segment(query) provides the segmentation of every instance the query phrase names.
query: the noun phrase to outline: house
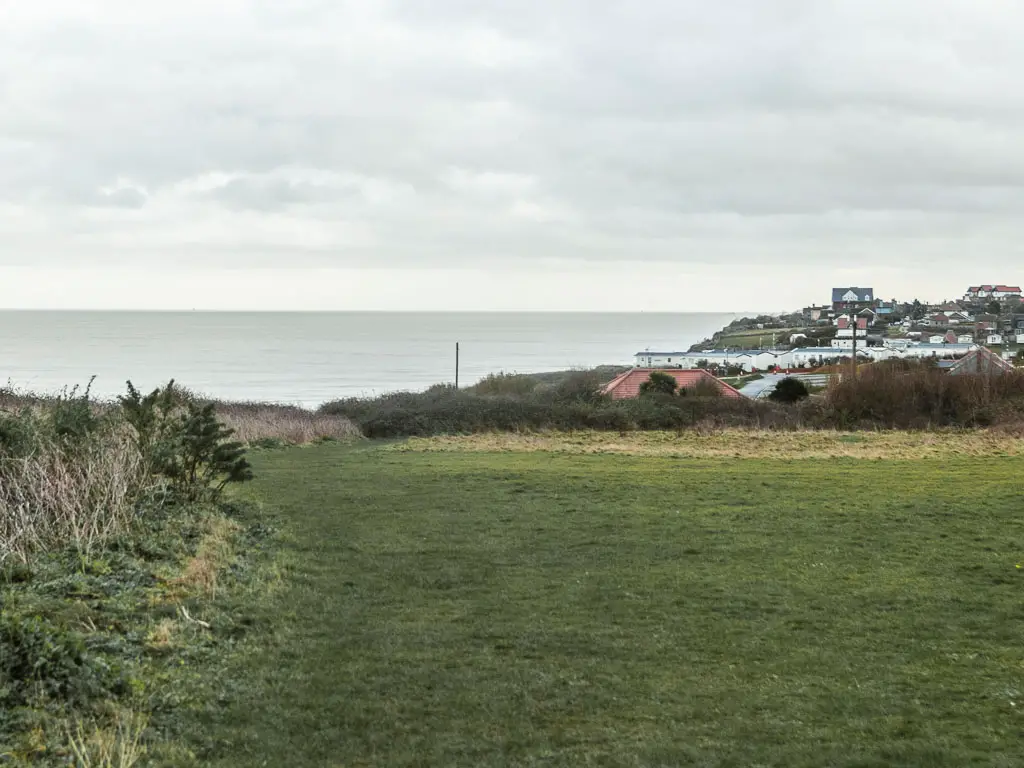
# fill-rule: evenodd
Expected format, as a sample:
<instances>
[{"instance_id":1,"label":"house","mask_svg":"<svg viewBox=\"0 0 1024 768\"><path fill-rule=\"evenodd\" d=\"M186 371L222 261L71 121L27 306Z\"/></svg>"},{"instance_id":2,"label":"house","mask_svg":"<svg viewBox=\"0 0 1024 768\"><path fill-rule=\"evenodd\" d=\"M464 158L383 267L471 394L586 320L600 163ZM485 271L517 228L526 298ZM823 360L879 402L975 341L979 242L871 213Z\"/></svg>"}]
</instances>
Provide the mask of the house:
<instances>
[{"instance_id":1,"label":"house","mask_svg":"<svg viewBox=\"0 0 1024 768\"><path fill-rule=\"evenodd\" d=\"M1003 343L1003 339L1002 335L995 333L989 333L986 337L986 345L1000 345Z\"/></svg>"},{"instance_id":2,"label":"house","mask_svg":"<svg viewBox=\"0 0 1024 768\"><path fill-rule=\"evenodd\" d=\"M989 285L970 286L964 296L964 301L974 301L988 299L1002 299L1014 297L1020 298L1022 292L1020 286L998 285L987 284Z\"/></svg>"},{"instance_id":3,"label":"house","mask_svg":"<svg viewBox=\"0 0 1024 768\"><path fill-rule=\"evenodd\" d=\"M812 368L830 363L845 357L849 358L849 354L832 347L810 347L791 350L780 357L780 366L786 368L796 368L805 367ZM858 357L867 359L869 355L865 350L858 348Z\"/></svg>"},{"instance_id":4,"label":"house","mask_svg":"<svg viewBox=\"0 0 1024 768\"><path fill-rule=\"evenodd\" d=\"M991 297L995 285L980 285L976 286L970 286L965 293L964 300L968 302L986 299Z\"/></svg>"},{"instance_id":5,"label":"house","mask_svg":"<svg viewBox=\"0 0 1024 768\"><path fill-rule=\"evenodd\" d=\"M972 334L962 334L957 336L957 344L970 344L974 342L974 338Z\"/></svg>"},{"instance_id":6,"label":"house","mask_svg":"<svg viewBox=\"0 0 1024 768\"><path fill-rule=\"evenodd\" d=\"M966 323L972 320L971 316L965 312L957 310L946 313L949 325L954 325Z\"/></svg>"},{"instance_id":7,"label":"house","mask_svg":"<svg viewBox=\"0 0 1024 768\"><path fill-rule=\"evenodd\" d=\"M870 305L874 302L873 288L847 287L832 289L832 305L835 310L861 309Z\"/></svg>"},{"instance_id":8,"label":"house","mask_svg":"<svg viewBox=\"0 0 1024 768\"><path fill-rule=\"evenodd\" d=\"M802 314L804 321L808 323L816 323L825 321L831 318L833 311L832 307L828 306L812 306L803 309Z\"/></svg>"},{"instance_id":9,"label":"house","mask_svg":"<svg viewBox=\"0 0 1024 768\"><path fill-rule=\"evenodd\" d=\"M979 347L966 355L948 369L950 375L978 374L995 375L1000 375L1014 370L1014 366L1001 358L990 350L984 347Z\"/></svg>"},{"instance_id":10,"label":"house","mask_svg":"<svg viewBox=\"0 0 1024 768\"><path fill-rule=\"evenodd\" d=\"M853 323L853 318L849 315L844 314L839 316L836 320L837 331L836 336L842 338L852 338L854 334ZM856 320L856 337L861 338L867 336L867 332L869 317L857 315Z\"/></svg>"},{"instance_id":11,"label":"house","mask_svg":"<svg viewBox=\"0 0 1024 768\"><path fill-rule=\"evenodd\" d=\"M654 368L673 367L682 368L697 367L694 365L683 365L684 358L687 358L689 353L681 352L658 352L649 350L635 354L635 366L640 367Z\"/></svg>"},{"instance_id":12,"label":"house","mask_svg":"<svg viewBox=\"0 0 1024 768\"><path fill-rule=\"evenodd\" d=\"M944 335L943 343L954 344L958 343L958 336L954 331L950 330Z\"/></svg>"},{"instance_id":13,"label":"house","mask_svg":"<svg viewBox=\"0 0 1024 768\"><path fill-rule=\"evenodd\" d=\"M1018 345L1024 344L1024 333L1018 332L1015 336L1015 340Z\"/></svg>"},{"instance_id":14,"label":"house","mask_svg":"<svg viewBox=\"0 0 1024 768\"><path fill-rule=\"evenodd\" d=\"M943 313L937 313L926 317L922 320L921 325L940 327L947 327L950 323L950 318Z\"/></svg>"},{"instance_id":15,"label":"house","mask_svg":"<svg viewBox=\"0 0 1024 768\"><path fill-rule=\"evenodd\" d=\"M928 344L941 344L946 343L946 338L942 335L933 335L928 338Z\"/></svg>"},{"instance_id":16,"label":"house","mask_svg":"<svg viewBox=\"0 0 1024 768\"><path fill-rule=\"evenodd\" d=\"M613 399L623 399L634 398L639 395L641 385L648 380L653 371L659 371L673 377L680 389L691 389L699 383L705 382L717 387L722 397L735 398L742 397L737 389L721 381L705 370L700 369L684 370L676 369L634 368L617 377L610 382L602 389L602 393L608 395Z\"/></svg>"}]
</instances>

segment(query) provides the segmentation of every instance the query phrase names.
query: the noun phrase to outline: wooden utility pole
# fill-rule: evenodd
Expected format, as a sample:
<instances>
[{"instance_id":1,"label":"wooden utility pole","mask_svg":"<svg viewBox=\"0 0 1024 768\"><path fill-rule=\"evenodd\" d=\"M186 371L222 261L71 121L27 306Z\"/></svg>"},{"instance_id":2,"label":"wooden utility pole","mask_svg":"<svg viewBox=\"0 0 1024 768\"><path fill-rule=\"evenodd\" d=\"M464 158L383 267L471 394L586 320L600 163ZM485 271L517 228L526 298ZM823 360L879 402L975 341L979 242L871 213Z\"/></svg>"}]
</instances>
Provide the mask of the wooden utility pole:
<instances>
[{"instance_id":1,"label":"wooden utility pole","mask_svg":"<svg viewBox=\"0 0 1024 768\"><path fill-rule=\"evenodd\" d=\"M856 315L851 313L853 322L852 323L853 330L852 335L852 346L851 375L855 380L857 371L856 367L857 359L857 328Z\"/></svg>"},{"instance_id":2,"label":"wooden utility pole","mask_svg":"<svg viewBox=\"0 0 1024 768\"><path fill-rule=\"evenodd\" d=\"M458 389L459 383L459 342L456 342L455 349L455 388Z\"/></svg>"}]
</instances>

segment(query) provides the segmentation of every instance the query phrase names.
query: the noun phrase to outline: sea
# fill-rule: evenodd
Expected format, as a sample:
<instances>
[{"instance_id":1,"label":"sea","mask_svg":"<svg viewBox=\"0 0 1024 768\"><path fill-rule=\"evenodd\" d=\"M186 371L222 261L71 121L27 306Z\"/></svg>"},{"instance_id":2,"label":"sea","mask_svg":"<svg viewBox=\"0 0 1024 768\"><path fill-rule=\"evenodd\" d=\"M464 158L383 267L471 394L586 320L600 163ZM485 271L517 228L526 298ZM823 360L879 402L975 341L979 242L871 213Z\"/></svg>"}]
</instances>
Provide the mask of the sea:
<instances>
[{"instance_id":1,"label":"sea","mask_svg":"<svg viewBox=\"0 0 1024 768\"><path fill-rule=\"evenodd\" d=\"M681 351L715 332L740 315L729 313L432 313L346 312L327 313L0 311L0 381L17 390L50 394L92 382L92 394L104 399L123 393L128 379L145 391L174 379L192 390L221 399L283 403L312 408L332 399L425 389L437 383L454 383L456 374L456 343L459 347L459 384L468 385L493 372L532 373L611 364L630 365L636 352L647 349Z\"/></svg>"}]
</instances>

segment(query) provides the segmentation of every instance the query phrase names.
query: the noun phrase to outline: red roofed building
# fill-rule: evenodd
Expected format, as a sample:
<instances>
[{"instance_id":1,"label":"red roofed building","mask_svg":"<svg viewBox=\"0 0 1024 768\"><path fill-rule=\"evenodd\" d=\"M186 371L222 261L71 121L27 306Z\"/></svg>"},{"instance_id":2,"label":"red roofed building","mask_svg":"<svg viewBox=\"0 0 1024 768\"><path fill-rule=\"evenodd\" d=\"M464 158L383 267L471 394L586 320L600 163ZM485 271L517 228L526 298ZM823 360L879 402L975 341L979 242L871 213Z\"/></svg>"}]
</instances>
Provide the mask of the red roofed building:
<instances>
[{"instance_id":1,"label":"red roofed building","mask_svg":"<svg viewBox=\"0 0 1024 768\"><path fill-rule=\"evenodd\" d=\"M1021 297L1022 292L1020 286L1000 285L988 285L970 286L967 291L964 298L969 301L974 300L990 298L999 299L1013 297Z\"/></svg>"},{"instance_id":2,"label":"red roofed building","mask_svg":"<svg viewBox=\"0 0 1024 768\"><path fill-rule=\"evenodd\" d=\"M711 382L719 388L722 396L732 398L742 398L738 390L716 378L706 370L698 369L682 370L676 369L635 368L622 374L611 381L601 391L613 399L623 399L634 398L639 395L640 386L649 379L652 372L656 370L674 378L681 389L692 389L698 382L705 381Z\"/></svg>"}]
</instances>

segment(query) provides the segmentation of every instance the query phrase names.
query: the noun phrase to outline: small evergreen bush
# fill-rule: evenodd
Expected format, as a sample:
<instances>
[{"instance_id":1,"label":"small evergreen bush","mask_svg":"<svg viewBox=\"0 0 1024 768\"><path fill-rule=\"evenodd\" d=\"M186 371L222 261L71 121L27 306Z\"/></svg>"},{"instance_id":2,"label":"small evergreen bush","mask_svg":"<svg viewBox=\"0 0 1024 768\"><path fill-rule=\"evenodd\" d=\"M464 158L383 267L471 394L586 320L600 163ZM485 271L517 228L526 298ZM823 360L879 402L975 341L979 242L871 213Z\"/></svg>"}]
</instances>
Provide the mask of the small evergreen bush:
<instances>
[{"instance_id":1,"label":"small evergreen bush","mask_svg":"<svg viewBox=\"0 0 1024 768\"><path fill-rule=\"evenodd\" d=\"M650 395L673 395L676 393L678 386L676 379L670 375L660 371L652 371L649 376L648 380L642 383L639 388L639 392L641 396Z\"/></svg>"},{"instance_id":2,"label":"small evergreen bush","mask_svg":"<svg viewBox=\"0 0 1024 768\"><path fill-rule=\"evenodd\" d=\"M779 403L792 404L808 397L810 393L806 385L798 379L787 377L778 382L775 388L769 395L769 399Z\"/></svg>"}]
</instances>

